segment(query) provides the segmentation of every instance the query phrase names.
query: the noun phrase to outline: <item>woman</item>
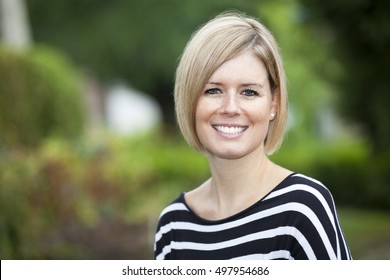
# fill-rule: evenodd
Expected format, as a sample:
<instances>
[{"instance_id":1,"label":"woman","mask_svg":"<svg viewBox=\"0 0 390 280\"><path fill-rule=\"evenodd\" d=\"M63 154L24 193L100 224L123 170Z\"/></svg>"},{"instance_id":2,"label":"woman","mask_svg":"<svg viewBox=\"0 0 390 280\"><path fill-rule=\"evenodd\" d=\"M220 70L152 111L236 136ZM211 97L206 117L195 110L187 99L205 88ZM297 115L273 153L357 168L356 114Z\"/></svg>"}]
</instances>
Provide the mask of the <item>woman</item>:
<instances>
[{"instance_id":1,"label":"woman","mask_svg":"<svg viewBox=\"0 0 390 280\"><path fill-rule=\"evenodd\" d=\"M197 31L186 46L177 69L174 94L177 117L183 136L190 145L208 158L212 177L192 191L182 194L161 213L155 240L155 259L350 259L351 255L340 227L332 197L328 189L318 181L288 170L271 162L268 156L278 149L283 139L287 120L287 93L282 62L276 42L270 32L255 19L236 13L227 13L216 17Z\"/></svg>"}]
</instances>

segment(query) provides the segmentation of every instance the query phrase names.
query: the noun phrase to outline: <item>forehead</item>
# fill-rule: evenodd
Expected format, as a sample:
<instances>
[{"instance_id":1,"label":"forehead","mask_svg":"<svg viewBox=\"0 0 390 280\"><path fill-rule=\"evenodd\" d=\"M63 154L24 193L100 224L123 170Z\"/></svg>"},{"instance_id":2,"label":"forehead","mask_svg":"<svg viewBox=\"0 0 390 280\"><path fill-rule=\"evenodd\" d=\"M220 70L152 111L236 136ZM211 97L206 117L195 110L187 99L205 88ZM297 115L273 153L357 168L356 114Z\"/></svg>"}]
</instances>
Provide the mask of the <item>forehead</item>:
<instances>
[{"instance_id":1,"label":"forehead","mask_svg":"<svg viewBox=\"0 0 390 280\"><path fill-rule=\"evenodd\" d=\"M245 84L255 83L262 84L268 80L268 72L265 65L262 60L253 53L253 51L247 51L227 61L214 71L207 82L210 83L220 83L224 81L234 82L236 81Z\"/></svg>"}]
</instances>

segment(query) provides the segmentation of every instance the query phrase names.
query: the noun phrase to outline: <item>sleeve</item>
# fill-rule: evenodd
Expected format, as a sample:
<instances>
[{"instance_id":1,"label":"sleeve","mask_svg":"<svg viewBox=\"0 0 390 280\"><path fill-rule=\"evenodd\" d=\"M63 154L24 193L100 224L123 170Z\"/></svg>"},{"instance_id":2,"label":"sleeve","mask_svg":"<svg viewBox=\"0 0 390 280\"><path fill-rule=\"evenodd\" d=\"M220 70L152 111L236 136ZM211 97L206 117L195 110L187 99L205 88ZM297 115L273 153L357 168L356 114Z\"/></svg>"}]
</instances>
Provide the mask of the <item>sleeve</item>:
<instances>
[{"instance_id":1,"label":"sleeve","mask_svg":"<svg viewBox=\"0 0 390 280\"><path fill-rule=\"evenodd\" d=\"M172 231L170 224L165 215L161 215L159 219L156 231L154 245L154 259L157 260L165 260L170 259L170 246L171 240L170 235L171 229Z\"/></svg>"},{"instance_id":2,"label":"sleeve","mask_svg":"<svg viewBox=\"0 0 390 280\"><path fill-rule=\"evenodd\" d=\"M156 230L154 246L154 257L156 260L167 259L171 259L172 257L171 250L172 252L172 243L175 237L175 231L173 227L177 218L178 213L183 212L187 212L187 208L183 202L183 194L182 194L162 211L160 215Z\"/></svg>"},{"instance_id":3,"label":"sleeve","mask_svg":"<svg viewBox=\"0 0 390 280\"><path fill-rule=\"evenodd\" d=\"M296 197L297 206L297 210L294 216L295 221L296 237L297 243L295 246L295 258L300 259L343 260L352 259L348 246L340 225L333 197L328 189L318 181L306 181L306 184L301 184L301 188Z\"/></svg>"}]
</instances>

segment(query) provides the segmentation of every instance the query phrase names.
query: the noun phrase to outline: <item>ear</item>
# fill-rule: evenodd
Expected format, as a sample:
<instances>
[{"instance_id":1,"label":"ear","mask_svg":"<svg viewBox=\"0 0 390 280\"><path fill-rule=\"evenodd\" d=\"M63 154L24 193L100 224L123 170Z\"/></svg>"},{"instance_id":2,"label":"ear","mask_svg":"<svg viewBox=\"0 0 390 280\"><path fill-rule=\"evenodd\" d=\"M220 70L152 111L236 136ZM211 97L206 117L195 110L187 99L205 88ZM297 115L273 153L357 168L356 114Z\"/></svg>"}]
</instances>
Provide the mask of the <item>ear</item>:
<instances>
[{"instance_id":1,"label":"ear","mask_svg":"<svg viewBox=\"0 0 390 280\"><path fill-rule=\"evenodd\" d=\"M270 114L270 121L272 121L275 117L278 111L279 97L279 91L278 89L274 89L272 93L272 100Z\"/></svg>"}]
</instances>

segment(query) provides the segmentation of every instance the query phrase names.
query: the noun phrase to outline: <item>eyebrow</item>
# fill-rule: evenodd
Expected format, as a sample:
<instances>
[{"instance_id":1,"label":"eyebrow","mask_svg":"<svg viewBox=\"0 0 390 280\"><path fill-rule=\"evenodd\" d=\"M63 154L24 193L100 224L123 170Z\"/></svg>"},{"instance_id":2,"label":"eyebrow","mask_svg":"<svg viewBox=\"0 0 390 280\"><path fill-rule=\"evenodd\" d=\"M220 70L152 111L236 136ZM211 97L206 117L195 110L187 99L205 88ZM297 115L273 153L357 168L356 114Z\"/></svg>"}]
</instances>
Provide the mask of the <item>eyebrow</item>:
<instances>
[{"instance_id":1,"label":"eyebrow","mask_svg":"<svg viewBox=\"0 0 390 280\"><path fill-rule=\"evenodd\" d=\"M264 86L263 84L257 83L244 83L239 85L242 87L257 86L261 88L265 87ZM224 84L219 82L208 81L206 84L207 86L207 84L216 85L220 86Z\"/></svg>"}]
</instances>

